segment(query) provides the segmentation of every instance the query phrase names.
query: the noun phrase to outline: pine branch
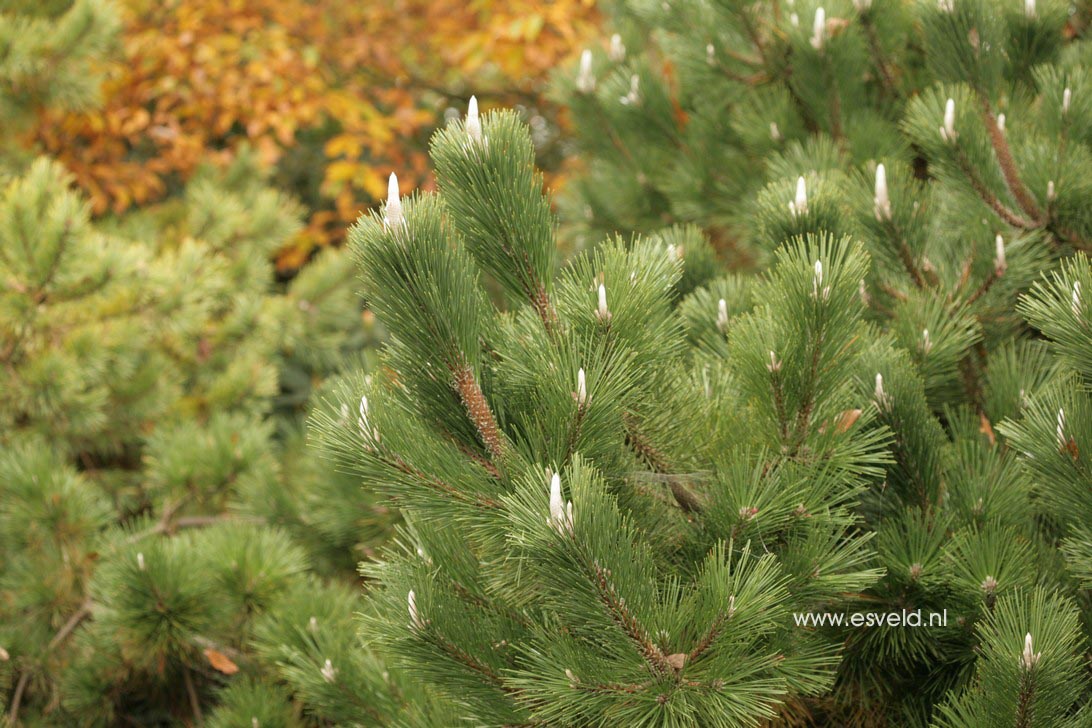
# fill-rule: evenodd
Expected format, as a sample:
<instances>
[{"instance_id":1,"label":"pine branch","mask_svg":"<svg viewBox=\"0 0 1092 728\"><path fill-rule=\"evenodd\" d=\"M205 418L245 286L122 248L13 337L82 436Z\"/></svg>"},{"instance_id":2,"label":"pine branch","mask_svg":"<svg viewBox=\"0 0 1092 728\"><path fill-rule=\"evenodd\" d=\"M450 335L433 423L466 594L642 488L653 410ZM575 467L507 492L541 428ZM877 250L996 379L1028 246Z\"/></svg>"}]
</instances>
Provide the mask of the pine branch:
<instances>
[{"instance_id":1,"label":"pine branch","mask_svg":"<svg viewBox=\"0 0 1092 728\"><path fill-rule=\"evenodd\" d=\"M51 639L44 652L49 652L68 638L83 621L92 614L92 603L88 599L70 617ZM12 696L9 714L9 720L13 726L17 724L22 699L30 678L30 672L23 670Z\"/></svg>"},{"instance_id":2,"label":"pine branch","mask_svg":"<svg viewBox=\"0 0 1092 728\"><path fill-rule=\"evenodd\" d=\"M996 118L985 95L977 93L983 120L996 156L1010 192L1017 201L1022 210L1033 220L1042 222L1043 214L1039 209L1037 203L1021 180L1007 141L997 122Z\"/></svg>"},{"instance_id":3,"label":"pine branch","mask_svg":"<svg viewBox=\"0 0 1092 728\"><path fill-rule=\"evenodd\" d=\"M195 687L190 670L188 666L183 665L183 677L184 683L189 700L192 714L197 724L203 723L203 716L200 704L200 700Z\"/></svg>"},{"instance_id":4,"label":"pine branch","mask_svg":"<svg viewBox=\"0 0 1092 728\"><path fill-rule=\"evenodd\" d=\"M1033 230L1037 228L1036 222L1022 217L1002 203L986 186L974 171L971 165L961 150L957 148L955 152L959 166L978 196L1006 222L1011 225L1026 230Z\"/></svg>"},{"instance_id":5,"label":"pine branch","mask_svg":"<svg viewBox=\"0 0 1092 728\"><path fill-rule=\"evenodd\" d=\"M640 433L632 415L625 417L625 443L653 472L663 475L671 475L671 470L664 455ZM699 513L704 509L698 498L674 478L667 478L668 485L676 502L685 513Z\"/></svg>"},{"instance_id":6,"label":"pine branch","mask_svg":"<svg viewBox=\"0 0 1092 728\"><path fill-rule=\"evenodd\" d=\"M453 371L455 387L471 421L475 426L485 446L495 461L503 462L508 452L508 444L495 419L491 409L470 366L464 362Z\"/></svg>"},{"instance_id":7,"label":"pine branch","mask_svg":"<svg viewBox=\"0 0 1092 728\"><path fill-rule=\"evenodd\" d=\"M859 15L862 26L865 32L871 56L880 74L881 86L885 94L893 98L898 98L897 88L889 67L884 58L881 45L871 15L871 7Z\"/></svg>"},{"instance_id":8,"label":"pine branch","mask_svg":"<svg viewBox=\"0 0 1092 728\"><path fill-rule=\"evenodd\" d=\"M653 642L645 629L628 609L624 598L620 597L609 580L610 571L601 567L597 560L593 565L596 586L600 599L606 608L609 615L615 623L635 644L646 662L655 674L668 675L673 673L673 668L660 648Z\"/></svg>"}]
</instances>

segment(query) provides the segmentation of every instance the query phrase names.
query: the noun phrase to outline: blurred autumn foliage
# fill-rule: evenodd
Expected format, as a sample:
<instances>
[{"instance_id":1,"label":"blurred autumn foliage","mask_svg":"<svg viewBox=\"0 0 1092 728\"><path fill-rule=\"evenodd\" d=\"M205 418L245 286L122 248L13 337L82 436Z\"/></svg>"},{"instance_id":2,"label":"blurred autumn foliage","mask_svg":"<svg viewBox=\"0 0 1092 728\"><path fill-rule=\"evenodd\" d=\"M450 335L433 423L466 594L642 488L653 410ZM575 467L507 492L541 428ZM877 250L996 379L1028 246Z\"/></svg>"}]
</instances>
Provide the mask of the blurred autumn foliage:
<instances>
[{"instance_id":1,"label":"blurred autumn foliage","mask_svg":"<svg viewBox=\"0 0 1092 728\"><path fill-rule=\"evenodd\" d=\"M553 119L541 96L548 71L579 50L598 27L593 0L404 0L345 2L337 0L119 0L123 27L120 52L106 64L101 106L90 110L42 110L27 139L64 163L91 199L95 214L118 213L175 193L203 161L228 162L244 145L254 148L284 188L303 200L312 211L306 228L277 261L284 270L299 267L316 247L338 238L347 223L385 193L385 177L395 168L406 188L427 184L426 145L430 131L442 122L445 110L462 109L472 92L486 104L514 104Z\"/></svg>"}]
</instances>

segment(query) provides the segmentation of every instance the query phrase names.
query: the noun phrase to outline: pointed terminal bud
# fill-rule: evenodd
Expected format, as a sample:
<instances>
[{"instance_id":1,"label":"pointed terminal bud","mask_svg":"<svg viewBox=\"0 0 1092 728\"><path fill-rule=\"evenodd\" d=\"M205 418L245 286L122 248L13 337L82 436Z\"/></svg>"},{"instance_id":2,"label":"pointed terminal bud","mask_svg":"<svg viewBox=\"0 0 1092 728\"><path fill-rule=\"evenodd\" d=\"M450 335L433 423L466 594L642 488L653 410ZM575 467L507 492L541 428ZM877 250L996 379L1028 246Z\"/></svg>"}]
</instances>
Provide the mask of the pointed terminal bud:
<instances>
[{"instance_id":1,"label":"pointed terminal bud","mask_svg":"<svg viewBox=\"0 0 1092 728\"><path fill-rule=\"evenodd\" d=\"M391 173L388 183L388 193L387 202L384 215L384 226L389 229L397 229L405 226L405 222L399 194L399 189L398 180L396 174Z\"/></svg>"},{"instance_id":2,"label":"pointed terminal bud","mask_svg":"<svg viewBox=\"0 0 1092 728\"><path fill-rule=\"evenodd\" d=\"M997 115L997 126L1000 131L1004 134L1006 127L1006 115L1003 113Z\"/></svg>"},{"instance_id":3,"label":"pointed terminal bud","mask_svg":"<svg viewBox=\"0 0 1092 728\"><path fill-rule=\"evenodd\" d=\"M721 298L718 302L718 312L716 322L717 327L722 333L726 333L729 320L728 311L725 299Z\"/></svg>"},{"instance_id":4,"label":"pointed terminal bud","mask_svg":"<svg viewBox=\"0 0 1092 728\"><path fill-rule=\"evenodd\" d=\"M587 396L586 377L584 369L580 368L577 375L577 401L580 407L586 406L587 400Z\"/></svg>"},{"instance_id":5,"label":"pointed terminal bud","mask_svg":"<svg viewBox=\"0 0 1092 728\"><path fill-rule=\"evenodd\" d=\"M882 221L891 219L892 215L890 201L887 184L885 167L882 163L877 165L875 176L874 211L877 219Z\"/></svg>"},{"instance_id":6,"label":"pointed terminal bud","mask_svg":"<svg viewBox=\"0 0 1092 728\"><path fill-rule=\"evenodd\" d=\"M563 502L562 498L560 477L558 473L554 473L551 478L549 502L551 521L555 521L563 517Z\"/></svg>"},{"instance_id":7,"label":"pointed terminal bud","mask_svg":"<svg viewBox=\"0 0 1092 728\"><path fill-rule=\"evenodd\" d=\"M320 671L320 674L327 683L331 683L335 682L337 672L335 668L334 668L330 659L326 659L323 666Z\"/></svg>"},{"instance_id":8,"label":"pointed terminal bud","mask_svg":"<svg viewBox=\"0 0 1092 728\"><path fill-rule=\"evenodd\" d=\"M555 473L551 477L549 503L550 515L546 522L561 533L572 532L572 505L571 500L566 506L562 498L560 478L559 474Z\"/></svg>"},{"instance_id":9,"label":"pointed terminal bud","mask_svg":"<svg viewBox=\"0 0 1092 728\"><path fill-rule=\"evenodd\" d=\"M626 48L619 34L614 34L611 38L609 50L609 56L612 61L619 62L625 60Z\"/></svg>"},{"instance_id":10,"label":"pointed terminal bud","mask_svg":"<svg viewBox=\"0 0 1092 728\"><path fill-rule=\"evenodd\" d=\"M877 373L875 377L875 391L874 393L877 403L882 405L886 399L886 395L883 383L883 378L881 373Z\"/></svg>"},{"instance_id":11,"label":"pointed terminal bud","mask_svg":"<svg viewBox=\"0 0 1092 728\"><path fill-rule=\"evenodd\" d=\"M1065 417L1064 408L1059 408L1056 421L1056 436L1060 446L1064 448L1067 443L1065 432L1066 419Z\"/></svg>"},{"instance_id":12,"label":"pointed terminal bud","mask_svg":"<svg viewBox=\"0 0 1092 728\"><path fill-rule=\"evenodd\" d=\"M778 126L776 122L770 122L770 135L772 140L776 142L780 142L783 138Z\"/></svg>"},{"instance_id":13,"label":"pointed terminal bud","mask_svg":"<svg viewBox=\"0 0 1092 728\"><path fill-rule=\"evenodd\" d=\"M620 103L624 105L635 105L639 103L640 99L639 87L640 83L640 77L636 74L632 74L630 81L630 89L626 96L620 97Z\"/></svg>"},{"instance_id":14,"label":"pointed terminal bud","mask_svg":"<svg viewBox=\"0 0 1092 728\"><path fill-rule=\"evenodd\" d=\"M423 629L425 625L419 614L416 602L415 594L415 590L410 590L407 594L407 604L411 627L418 629Z\"/></svg>"},{"instance_id":15,"label":"pointed terminal bud","mask_svg":"<svg viewBox=\"0 0 1092 728\"><path fill-rule=\"evenodd\" d=\"M813 23L813 32L809 43L817 50L822 51L824 44L826 32L826 26L825 9L819 6L816 10Z\"/></svg>"},{"instance_id":16,"label":"pointed terminal bud","mask_svg":"<svg viewBox=\"0 0 1092 728\"><path fill-rule=\"evenodd\" d=\"M1054 180L1049 180L1047 187L1047 198L1048 202L1053 202L1056 197L1056 190Z\"/></svg>"},{"instance_id":17,"label":"pointed terminal bud","mask_svg":"<svg viewBox=\"0 0 1092 728\"><path fill-rule=\"evenodd\" d=\"M995 238L995 271L997 275L1001 275L1007 268L1007 263L1004 240L1000 234L997 234Z\"/></svg>"},{"instance_id":18,"label":"pointed terminal bud","mask_svg":"<svg viewBox=\"0 0 1092 728\"><path fill-rule=\"evenodd\" d=\"M1025 635L1024 648L1021 655L1021 664L1024 669L1028 671L1032 670L1038 663L1041 657L1041 652L1037 653L1033 652L1033 641L1030 632Z\"/></svg>"},{"instance_id":19,"label":"pointed terminal bud","mask_svg":"<svg viewBox=\"0 0 1092 728\"><path fill-rule=\"evenodd\" d=\"M602 320L610 319L611 315L607 305L606 289L604 284L600 284L598 287L598 300L597 315Z\"/></svg>"},{"instance_id":20,"label":"pointed terminal bud","mask_svg":"<svg viewBox=\"0 0 1092 728\"><path fill-rule=\"evenodd\" d=\"M1036 0L1025 0L1024 6L1026 18L1032 19L1036 17Z\"/></svg>"},{"instance_id":21,"label":"pointed terminal bud","mask_svg":"<svg viewBox=\"0 0 1092 728\"><path fill-rule=\"evenodd\" d=\"M592 68L593 55L590 49L586 49L582 51L580 58L578 75L576 81L576 86L579 91L584 94L589 94L595 91L596 81Z\"/></svg>"},{"instance_id":22,"label":"pointed terminal bud","mask_svg":"<svg viewBox=\"0 0 1092 728\"><path fill-rule=\"evenodd\" d=\"M1072 92L1070 88L1066 87L1063 92L1062 103L1062 114L1065 115L1069 112L1071 105L1072 96Z\"/></svg>"},{"instance_id":23,"label":"pointed terminal bud","mask_svg":"<svg viewBox=\"0 0 1092 728\"><path fill-rule=\"evenodd\" d=\"M823 287L823 267L820 260L816 260L814 264L813 283L813 296L818 299L820 294L820 291Z\"/></svg>"},{"instance_id":24,"label":"pointed terminal bud","mask_svg":"<svg viewBox=\"0 0 1092 728\"><path fill-rule=\"evenodd\" d=\"M954 99L950 98L946 101L944 116L943 125L940 129L940 134L943 140L953 145L957 136L954 125L955 123L955 103Z\"/></svg>"},{"instance_id":25,"label":"pointed terminal bud","mask_svg":"<svg viewBox=\"0 0 1092 728\"><path fill-rule=\"evenodd\" d=\"M478 108L478 103L475 96L472 96L469 101L467 115L465 123L466 131L472 142L481 143L483 138L482 133L482 128Z\"/></svg>"},{"instance_id":26,"label":"pointed terminal bud","mask_svg":"<svg viewBox=\"0 0 1092 728\"><path fill-rule=\"evenodd\" d=\"M136 557L139 571L145 571L146 567L145 563L145 559L143 553L138 553Z\"/></svg>"},{"instance_id":27,"label":"pointed terminal bud","mask_svg":"<svg viewBox=\"0 0 1092 728\"><path fill-rule=\"evenodd\" d=\"M797 181L795 196L795 200L789 203L789 207L791 214L795 217L807 214L807 195L805 179L801 176Z\"/></svg>"},{"instance_id":28,"label":"pointed terminal bud","mask_svg":"<svg viewBox=\"0 0 1092 728\"><path fill-rule=\"evenodd\" d=\"M1072 287L1071 304L1071 309L1074 315L1079 318L1081 315L1082 304L1081 295L1081 287L1080 282L1074 282Z\"/></svg>"}]
</instances>

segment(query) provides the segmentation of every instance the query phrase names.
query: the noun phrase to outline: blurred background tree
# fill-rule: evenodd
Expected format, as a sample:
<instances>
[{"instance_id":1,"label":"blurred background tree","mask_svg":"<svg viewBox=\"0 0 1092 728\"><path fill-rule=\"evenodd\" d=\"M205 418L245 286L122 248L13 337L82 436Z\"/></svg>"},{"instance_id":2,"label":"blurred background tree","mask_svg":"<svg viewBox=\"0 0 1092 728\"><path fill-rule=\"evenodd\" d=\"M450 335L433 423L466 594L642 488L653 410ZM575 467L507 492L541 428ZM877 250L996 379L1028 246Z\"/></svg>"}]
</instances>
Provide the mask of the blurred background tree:
<instances>
[{"instance_id":1,"label":"blurred background tree","mask_svg":"<svg viewBox=\"0 0 1092 728\"><path fill-rule=\"evenodd\" d=\"M308 205L307 225L278 256L281 270L296 270L318 246L342 238L346 225L385 194L386 175L395 167L408 187L429 183L424 152L429 134L475 93L485 104L519 105L534 122L546 159L556 138L556 110L541 98L545 77L595 30L598 21L592 0L517 1L414 0L350 3L295 0L120 0L120 52L97 65L104 78L102 107L71 106L42 111L24 140L60 160L88 194L95 214L116 213L177 193L202 162L230 160L245 143L256 149L263 167L275 169L275 183Z\"/></svg>"}]
</instances>

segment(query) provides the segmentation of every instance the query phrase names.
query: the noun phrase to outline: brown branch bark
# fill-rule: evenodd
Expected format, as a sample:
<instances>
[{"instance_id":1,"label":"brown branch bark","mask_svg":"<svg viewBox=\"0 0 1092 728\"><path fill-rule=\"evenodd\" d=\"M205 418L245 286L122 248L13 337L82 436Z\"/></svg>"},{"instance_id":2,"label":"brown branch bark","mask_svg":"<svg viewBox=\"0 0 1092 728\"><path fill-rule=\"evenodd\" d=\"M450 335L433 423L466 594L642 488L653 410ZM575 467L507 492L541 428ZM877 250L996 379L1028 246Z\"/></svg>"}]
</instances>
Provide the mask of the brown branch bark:
<instances>
[{"instance_id":1,"label":"brown branch bark","mask_svg":"<svg viewBox=\"0 0 1092 728\"><path fill-rule=\"evenodd\" d=\"M1034 198L1030 194L1021 179L1014 159L1004 134L998 125L997 120L987 99L983 94L979 92L978 97L981 113L993 148L1009 190L1025 214L1041 225L1043 218L1043 214Z\"/></svg>"},{"instance_id":2,"label":"brown branch bark","mask_svg":"<svg viewBox=\"0 0 1092 728\"><path fill-rule=\"evenodd\" d=\"M491 409L470 366L464 363L453 371L455 387L471 421L475 426L486 448L495 461L503 461L507 454L508 444L495 419Z\"/></svg>"},{"instance_id":3,"label":"brown branch bark","mask_svg":"<svg viewBox=\"0 0 1092 728\"><path fill-rule=\"evenodd\" d=\"M593 566L596 586L601 600L615 624L634 642L642 656L655 674L670 675L674 673L674 669L661 650L652 640L645 629L628 609L623 598L619 596L609 580L610 572L595 562Z\"/></svg>"}]
</instances>

